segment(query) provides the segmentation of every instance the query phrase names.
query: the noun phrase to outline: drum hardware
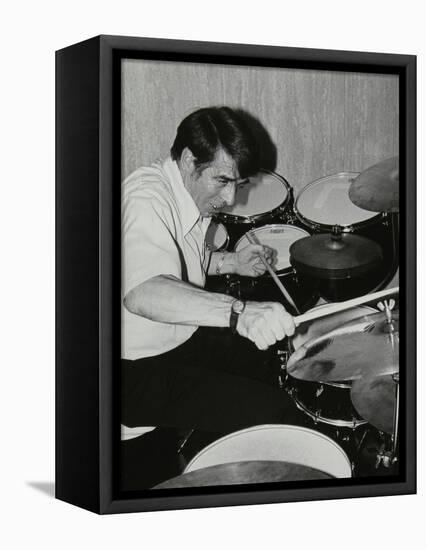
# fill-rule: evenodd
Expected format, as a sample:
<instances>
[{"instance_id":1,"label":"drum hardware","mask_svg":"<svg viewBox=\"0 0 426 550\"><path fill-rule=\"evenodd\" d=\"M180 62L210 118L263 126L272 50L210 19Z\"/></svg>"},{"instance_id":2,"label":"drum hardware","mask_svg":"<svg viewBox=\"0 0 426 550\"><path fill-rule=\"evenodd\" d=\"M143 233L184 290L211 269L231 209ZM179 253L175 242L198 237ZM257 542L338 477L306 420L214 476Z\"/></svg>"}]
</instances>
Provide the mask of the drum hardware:
<instances>
[{"instance_id":1,"label":"drum hardware","mask_svg":"<svg viewBox=\"0 0 426 550\"><path fill-rule=\"evenodd\" d=\"M309 417L315 425L324 424L338 428L336 429L336 438L340 437L339 428L346 428L353 431L360 426L367 424L367 421L361 418L357 418L352 414L350 419L346 419L339 417L335 418L331 417L330 411L325 411L317 405L315 405L315 400L307 406L300 396L298 389L293 387L287 391L292 398L297 408ZM349 436L344 436L342 440L349 441Z\"/></svg>"},{"instance_id":2,"label":"drum hardware","mask_svg":"<svg viewBox=\"0 0 426 550\"><path fill-rule=\"evenodd\" d=\"M399 414L400 395L399 394L400 390L399 381L399 373L395 373L392 377L395 384L395 404L393 424L393 435L392 433L393 450L394 456L396 456L396 452L398 441Z\"/></svg>"},{"instance_id":3,"label":"drum hardware","mask_svg":"<svg viewBox=\"0 0 426 550\"><path fill-rule=\"evenodd\" d=\"M385 312L386 318L386 320L389 326L389 330L390 332L394 332L394 328L392 322L392 309L393 311L395 304L395 300L393 299L388 300L390 301L386 300L378 303L377 306L380 311Z\"/></svg>"},{"instance_id":4,"label":"drum hardware","mask_svg":"<svg viewBox=\"0 0 426 550\"><path fill-rule=\"evenodd\" d=\"M368 211L379 212L399 212L399 157L397 156L382 161L370 167L364 171L351 183L349 191L349 199L357 206Z\"/></svg>"},{"instance_id":5,"label":"drum hardware","mask_svg":"<svg viewBox=\"0 0 426 550\"><path fill-rule=\"evenodd\" d=\"M278 385L280 389L283 389L285 386L287 375L286 367L288 362L289 352L286 350L277 349L277 355L279 363Z\"/></svg>"},{"instance_id":6,"label":"drum hardware","mask_svg":"<svg viewBox=\"0 0 426 550\"><path fill-rule=\"evenodd\" d=\"M399 373L397 372L390 376L371 378L364 378L354 382L351 392L351 398L355 408L370 424L377 428L382 435L390 434L390 444L386 442L382 443L377 455L375 468L378 468L381 464L387 468L391 467L398 459L397 449L398 445L399 413Z\"/></svg>"},{"instance_id":7,"label":"drum hardware","mask_svg":"<svg viewBox=\"0 0 426 550\"><path fill-rule=\"evenodd\" d=\"M184 436L183 440L182 441L179 446L178 451L177 449L177 454L180 454L183 450L188 441L193 434L195 430L196 429L190 429Z\"/></svg>"}]
</instances>

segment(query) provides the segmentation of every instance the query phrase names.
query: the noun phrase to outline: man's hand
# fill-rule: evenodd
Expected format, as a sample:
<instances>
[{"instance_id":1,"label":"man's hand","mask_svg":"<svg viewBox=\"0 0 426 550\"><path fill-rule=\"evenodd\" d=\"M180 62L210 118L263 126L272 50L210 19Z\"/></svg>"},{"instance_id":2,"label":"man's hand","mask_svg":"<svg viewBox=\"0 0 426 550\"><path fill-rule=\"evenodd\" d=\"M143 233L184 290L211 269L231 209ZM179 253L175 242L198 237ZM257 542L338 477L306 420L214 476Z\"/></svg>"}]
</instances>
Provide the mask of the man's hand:
<instances>
[{"instance_id":1,"label":"man's hand","mask_svg":"<svg viewBox=\"0 0 426 550\"><path fill-rule=\"evenodd\" d=\"M295 325L292 317L280 303L272 302L247 302L244 311L239 317L236 329L239 334L253 341L260 350L265 350L276 342L283 339L286 336L293 336L295 329Z\"/></svg>"},{"instance_id":2,"label":"man's hand","mask_svg":"<svg viewBox=\"0 0 426 550\"><path fill-rule=\"evenodd\" d=\"M234 253L235 257L233 259L235 263L234 272L237 274L245 276L256 277L263 275L266 270L266 268L261 259L262 255L272 268L276 260L276 251L268 246L255 244L249 244L249 245Z\"/></svg>"}]
</instances>

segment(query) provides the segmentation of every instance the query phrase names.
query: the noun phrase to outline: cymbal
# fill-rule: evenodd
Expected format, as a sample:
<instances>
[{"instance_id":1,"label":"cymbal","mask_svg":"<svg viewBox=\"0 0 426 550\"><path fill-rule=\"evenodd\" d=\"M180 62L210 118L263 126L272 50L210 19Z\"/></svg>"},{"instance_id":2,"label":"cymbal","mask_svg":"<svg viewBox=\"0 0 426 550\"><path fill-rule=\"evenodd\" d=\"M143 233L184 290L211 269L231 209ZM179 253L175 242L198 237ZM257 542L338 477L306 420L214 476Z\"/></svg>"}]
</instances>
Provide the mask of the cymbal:
<instances>
[{"instance_id":1,"label":"cymbal","mask_svg":"<svg viewBox=\"0 0 426 550\"><path fill-rule=\"evenodd\" d=\"M287 372L297 379L320 382L333 382L358 379L363 376L377 376L399 372L399 311L392 311L392 323L387 322L385 313L381 312L365 315L347 323L338 328L305 343L292 354L287 365Z\"/></svg>"},{"instance_id":2,"label":"cymbal","mask_svg":"<svg viewBox=\"0 0 426 550\"><path fill-rule=\"evenodd\" d=\"M355 205L366 210L376 212L399 212L399 157L397 156L377 163L361 173L352 183L349 190L349 198Z\"/></svg>"},{"instance_id":3,"label":"cymbal","mask_svg":"<svg viewBox=\"0 0 426 550\"><path fill-rule=\"evenodd\" d=\"M333 476L316 469L302 465L281 461L243 461L216 465L192 471L173 478L153 487L155 489L223 485L259 483L321 479L331 479Z\"/></svg>"},{"instance_id":4,"label":"cymbal","mask_svg":"<svg viewBox=\"0 0 426 550\"><path fill-rule=\"evenodd\" d=\"M336 225L336 232L329 234L320 234L302 238L293 243L290 248L290 263L300 272L323 279L344 279L365 274L381 263L383 256L381 247L375 242L365 237L348 233L341 233Z\"/></svg>"},{"instance_id":5,"label":"cymbal","mask_svg":"<svg viewBox=\"0 0 426 550\"><path fill-rule=\"evenodd\" d=\"M393 432L393 426L394 412L396 401L396 383L391 376L381 376L373 378L362 378L353 382L351 389L351 399L355 408L362 418L380 430L390 434Z\"/></svg>"},{"instance_id":6,"label":"cymbal","mask_svg":"<svg viewBox=\"0 0 426 550\"><path fill-rule=\"evenodd\" d=\"M318 338L330 332L355 319L366 318L366 315L379 311L373 307L363 306L353 307L349 309L328 315L314 320L301 323L296 329L295 333L292 339L293 350L296 350L305 343ZM334 305L325 303L313 309L325 311Z\"/></svg>"}]
</instances>

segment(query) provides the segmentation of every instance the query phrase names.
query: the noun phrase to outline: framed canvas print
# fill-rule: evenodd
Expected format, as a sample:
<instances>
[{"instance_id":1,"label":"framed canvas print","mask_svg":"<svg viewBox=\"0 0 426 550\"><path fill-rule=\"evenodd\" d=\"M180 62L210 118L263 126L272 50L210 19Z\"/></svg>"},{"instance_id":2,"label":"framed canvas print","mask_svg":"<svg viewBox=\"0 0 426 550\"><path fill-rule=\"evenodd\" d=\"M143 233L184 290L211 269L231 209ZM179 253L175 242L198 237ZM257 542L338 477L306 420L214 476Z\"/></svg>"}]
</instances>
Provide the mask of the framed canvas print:
<instances>
[{"instance_id":1,"label":"framed canvas print","mask_svg":"<svg viewBox=\"0 0 426 550\"><path fill-rule=\"evenodd\" d=\"M416 61L415 56L105 36L100 36L56 52L57 182L56 497L99 513L109 513L415 493L415 263Z\"/></svg>"}]
</instances>

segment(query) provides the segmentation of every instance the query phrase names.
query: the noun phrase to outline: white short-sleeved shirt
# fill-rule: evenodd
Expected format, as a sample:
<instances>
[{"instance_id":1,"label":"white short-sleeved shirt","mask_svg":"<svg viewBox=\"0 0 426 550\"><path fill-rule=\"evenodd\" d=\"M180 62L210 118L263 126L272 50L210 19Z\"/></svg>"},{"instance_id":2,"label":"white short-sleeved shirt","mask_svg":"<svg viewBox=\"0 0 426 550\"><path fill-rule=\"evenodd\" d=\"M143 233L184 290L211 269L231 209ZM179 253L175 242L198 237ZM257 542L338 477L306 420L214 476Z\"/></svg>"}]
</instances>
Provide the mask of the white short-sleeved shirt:
<instances>
[{"instance_id":1,"label":"white short-sleeved shirt","mask_svg":"<svg viewBox=\"0 0 426 550\"><path fill-rule=\"evenodd\" d=\"M191 337L198 327L156 322L129 312L124 306L123 299L129 291L150 278L160 275L171 275L202 288L205 283L205 234L210 223L210 218L201 218L198 208L184 185L177 163L169 158L162 163L157 163L147 168L141 168L132 173L122 184L122 227L121 231L122 253L122 289L121 339L122 357L130 360L158 355L175 348Z\"/></svg>"}]
</instances>

